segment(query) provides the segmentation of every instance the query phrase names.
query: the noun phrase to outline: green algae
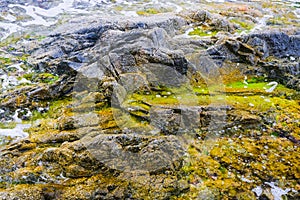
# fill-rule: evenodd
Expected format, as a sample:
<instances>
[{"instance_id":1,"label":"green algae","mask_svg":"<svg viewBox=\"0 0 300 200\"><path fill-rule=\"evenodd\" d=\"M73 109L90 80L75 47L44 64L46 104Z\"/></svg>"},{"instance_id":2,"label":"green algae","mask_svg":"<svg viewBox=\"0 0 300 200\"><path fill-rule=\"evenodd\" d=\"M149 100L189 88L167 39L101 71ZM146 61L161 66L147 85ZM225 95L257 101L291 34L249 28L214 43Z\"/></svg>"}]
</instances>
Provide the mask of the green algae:
<instances>
[{"instance_id":1,"label":"green algae","mask_svg":"<svg viewBox=\"0 0 300 200\"><path fill-rule=\"evenodd\" d=\"M236 24L241 27L241 30L238 31L242 31L244 30L249 31L254 28L255 24L252 22L237 18L233 18L235 19L231 19L230 22L234 24Z\"/></svg>"},{"instance_id":2,"label":"green algae","mask_svg":"<svg viewBox=\"0 0 300 200\"><path fill-rule=\"evenodd\" d=\"M0 47L5 48L14 48L14 46L15 44L24 40L34 40L36 39L41 40L45 38L45 36L44 35L40 35L33 32L31 33L22 33L22 32L20 33L12 34L8 37L3 40L0 41Z\"/></svg>"},{"instance_id":3,"label":"green algae","mask_svg":"<svg viewBox=\"0 0 300 200\"><path fill-rule=\"evenodd\" d=\"M153 15L161 13L169 12L170 10L163 8L158 9L156 8L147 8L145 9L136 11L137 14L140 15L144 16Z\"/></svg>"},{"instance_id":4,"label":"green algae","mask_svg":"<svg viewBox=\"0 0 300 200\"><path fill-rule=\"evenodd\" d=\"M32 115L29 120L31 121L32 125L28 130L29 133L31 138L38 138L42 136L40 135L48 135L55 134L59 133L59 122L58 118L64 116L71 116L72 114L71 109L66 107L71 106L72 99L67 97L68 98L58 99L54 100L50 102L38 102L39 106L44 107L48 107L47 111L45 112L41 112L37 110L32 111Z\"/></svg>"},{"instance_id":5,"label":"green algae","mask_svg":"<svg viewBox=\"0 0 300 200\"><path fill-rule=\"evenodd\" d=\"M45 83L52 84L56 82L58 79L59 81L59 76L48 73L41 73L33 72L31 73L27 73L23 75L23 79L24 78L30 81L34 82Z\"/></svg>"},{"instance_id":6,"label":"green algae","mask_svg":"<svg viewBox=\"0 0 300 200\"><path fill-rule=\"evenodd\" d=\"M214 195L222 199L230 199L239 196L248 196L249 199L254 199L256 195L250 190L265 181L276 180L282 184L282 187L288 187L297 189L297 185L296 180L299 175L297 168L299 161L298 159L299 149L287 140L279 138L265 137L260 139L242 138L228 138L224 137L214 141L209 151L209 155L203 154L203 148L206 144L200 141L192 145L189 149L190 157L186 160L187 164L182 168L182 172L192 186L189 192L183 195L182 198L196 198L207 189L214 191Z\"/></svg>"},{"instance_id":7,"label":"green algae","mask_svg":"<svg viewBox=\"0 0 300 200\"><path fill-rule=\"evenodd\" d=\"M7 66L12 64L13 62L11 58L5 57L0 57L0 66Z\"/></svg>"},{"instance_id":8,"label":"green algae","mask_svg":"<svg viewBox=\"0 0 300 200\"><path fill-rule=\"evenodd\" d=\"M12 35L10 36L4 40L3 39L0 43L0 47L9 47L7 48L12 47L9 45L14 44L18 42L23 39L23 38L22 36L18 36ZM28 36L24 36L24 38L27 37Z\"/></svg>"},{"instance_id":9,"label":"green algae","mask_svg":"<svg viewBox=\"0 0 300 200\"><path fill-rule=\"evenodd\" d=\"M216 99L221 97L225 95L229 102L242 101L241 105L247 105L253 101L254 103L266 105L271 104L281 104L280 101L282 101L282 104L290 104L296 106L297 104L296 99L294 102L292 98L297 98L297 91L287 88L280 84L271 92L265 91L271 87L267 84L270 82L260 82L263 78L250 78L246 83L242 81L233 82L222 86L218 85L210 85L209 87L204 85L192 87L183 86L178 88L167 88L160 91L155 91L144 93L135 93L130 95L126 98L128 102L129 101L131 105L136 105L140 102L152 105L178 105L186 101L187 105L192 104L196 102L201 105L207 105L211 99ZM149 108L147 105L145 109Z\"/></svg>"},{"instance_id":10,"label":"green algae","mask_svg":"<svg viewBox=\"0 0 300 200\"><path fill-rule=\"evenodd\" d=\"M16 127L16 123L15 122L11 122L5 123L0 122L0 129L12 129Z\"/></svg>"},{"instance_id":11,"label":"green algae","mask_svg":"<svg viewBox=\"0 0 300 200\"><path fill-rule=\"evenodd\" d=\"M202 37L207 36L214 36L219 32L217 31L206 29L202 27L196 27L198 28L194 28L191 32L187 33L192 36L198 36Z\"/></svg>"},{"instance_id":12,"label":"green algae","mask_svg":"<svg viewBox=\"0 0 300 200\"><path fill-rule=\"evenodd\" d=\"M159 12L159 10L152 8L150 8L145 10L139 11L137 11L137 14L140 15L149 15L158 14Z\"/></svg>"},{"instance_id":13,"label":"green algae","mask_svg":"<svg viewBox=\"0 0 300 200\"><path fill-rule=\"evenodd\" d=\"M285 4L280 5L278 4L272 4L265 2L261 5L266 9L268 9L272 11L273 12L273 16L267 20L266 24L270 27L281 27L279 28L288 27L299 27L299 20L295 12L294 12L296 7L286 7Z\"/></svg>"}]
</instances>

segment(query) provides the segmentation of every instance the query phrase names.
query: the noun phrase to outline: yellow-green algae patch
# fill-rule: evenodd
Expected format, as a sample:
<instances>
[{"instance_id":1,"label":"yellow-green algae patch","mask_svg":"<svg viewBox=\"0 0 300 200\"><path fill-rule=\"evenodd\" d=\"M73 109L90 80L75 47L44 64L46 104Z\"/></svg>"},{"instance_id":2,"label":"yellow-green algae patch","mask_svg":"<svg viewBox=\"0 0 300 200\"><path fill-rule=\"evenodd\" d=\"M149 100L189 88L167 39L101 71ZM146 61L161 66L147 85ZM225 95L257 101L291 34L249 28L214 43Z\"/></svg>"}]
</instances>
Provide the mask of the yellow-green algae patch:
<instances>
[{"instance_id":1,"label":"yellow-green algae patch","mask_svg":"<svg viewBox=\"0 0 300 200\"><path fill-rule=\"evenodd\" d=\"M255 24L252 22L251 21L237 18L234 18L230 20L231 23L239 25L240 29L239 28L238 32L245 31L249 31L255 27Z\"/></svg>"},{"instance_id":2,"label":"yellow-green algae patch","mask_svg":"<svg viewBox=\"0 0 300 200\"><path fill-rule=\"evenodd\" d=\"M276 181L283 188L290 188L299 189L299 185L297 182L300 176L299 165L299 147L286 139L269 136L258 139L246 138L221 138L211 141L212 145L205 149L207 141L198 141L189 147L189 156L186 160L186 165L181 169L191 186L191 190L180 198L189 198L196 199L204 193L208 191L214 198L221 199L231 199L235 197L240 197L237 199L256 199L251 190L265 181Z\"/></svg>"},{"instance_id":3,"label":"yellow-green algae patch","mask_svg":"<svg viewBox=\"0 0 300 200\"><path fill-rule=\"evenodd\" d=\"M202 27L198 27L194 28L192 31L191 30L188 34L192 36L203 36L201 37L206 36L215 36L218 32L219 31L210 30L206 28Z\"/></svg>"},{"instance_id":4,"label":"yellow-green algae patch","mask_svg":"<svg viewBox=\"0 0 300 200\"><path fill-rule=\"evenodd\" d=\"M16 123L15 122L11 122L3 123L1 121L0 125L0 129L12 129L16 127Z\"/></svg>"}]
</instances>

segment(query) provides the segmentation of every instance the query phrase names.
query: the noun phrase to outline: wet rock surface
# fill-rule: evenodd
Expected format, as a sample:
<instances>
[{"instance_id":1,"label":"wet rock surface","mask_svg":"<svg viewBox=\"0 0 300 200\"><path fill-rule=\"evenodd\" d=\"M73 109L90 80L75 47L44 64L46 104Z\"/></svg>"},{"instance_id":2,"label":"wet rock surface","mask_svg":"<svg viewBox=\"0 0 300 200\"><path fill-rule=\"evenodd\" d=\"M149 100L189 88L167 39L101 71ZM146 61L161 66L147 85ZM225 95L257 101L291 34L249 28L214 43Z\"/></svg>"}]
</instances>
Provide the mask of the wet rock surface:
<instances>
[{"instance_id":1,"label":"wet rock surface","mask_svg":"<svg viewBox=\"0 0 300 200\"><path fill-rule=\"evenodd\" d=\"M238 27L224 16L206 11L200 11L186 16L167 14L123 20L118 18L84 18L64 24L40 41L35 40L25 48L30 54L26 59L27 67L44 76L30 77L35 84L9 88L0 95L1 117L9 121L9 114L16 113L10 120L16 120L26 115L16 110L28 108L34 113L30 117L32 125L27 131L30 137L12 142L3 142L0 153L0 198L5 199L203 199L239 199L274 198L274 194L267 189L257 192L258 188L272 183L272 188L285 188L284 197L297 199L299 195L299 116L299 67L300 47L299 32L271 30L237 36L233 34ZM219 34L207 37L189 37L182 35L192 24L197 27L205 25Z\"/></svg>"}]
</instances>

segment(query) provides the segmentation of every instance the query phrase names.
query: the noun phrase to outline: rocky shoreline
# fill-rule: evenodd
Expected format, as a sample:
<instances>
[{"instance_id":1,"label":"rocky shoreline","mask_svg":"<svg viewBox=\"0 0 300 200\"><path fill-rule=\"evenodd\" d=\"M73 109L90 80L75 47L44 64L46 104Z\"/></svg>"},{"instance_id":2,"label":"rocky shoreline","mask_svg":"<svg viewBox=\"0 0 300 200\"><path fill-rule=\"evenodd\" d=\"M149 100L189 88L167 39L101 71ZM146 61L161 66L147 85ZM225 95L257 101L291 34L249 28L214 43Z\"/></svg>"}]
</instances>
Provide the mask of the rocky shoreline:
<instances>
[{"instance_id":1,"label":"rocky shoreline","mask_svg":"<svg viewBox=\"0 0 300 200\"><path fill-rule=\"evenodd\" d=\"M60 26L49 35L25 43L21 40L5 47L7 52L27 52L9 59L0 59L4 66L10 65L13 59L22 62L23 71L15 70L9 73L17 73L30 82L5 88L0 95L0 114L3 124L10 120L22 119L33 124L27 130L29 137L17 140L7 137L1 137L0 166L0 199L200 199L274 199L279 198L298 199L300 187L299 155L300 133L299 93L300 89L300 31L297 27L280 29L276 27L263 31L250 32L251 28L224 15L202 10L193 13L175 14L160 14L129 19L85 17L73 20ZM256 12L245 14L247 19ZM245 34L239 34L239 30L244 30Z\"/></svg>"}]
</instances>

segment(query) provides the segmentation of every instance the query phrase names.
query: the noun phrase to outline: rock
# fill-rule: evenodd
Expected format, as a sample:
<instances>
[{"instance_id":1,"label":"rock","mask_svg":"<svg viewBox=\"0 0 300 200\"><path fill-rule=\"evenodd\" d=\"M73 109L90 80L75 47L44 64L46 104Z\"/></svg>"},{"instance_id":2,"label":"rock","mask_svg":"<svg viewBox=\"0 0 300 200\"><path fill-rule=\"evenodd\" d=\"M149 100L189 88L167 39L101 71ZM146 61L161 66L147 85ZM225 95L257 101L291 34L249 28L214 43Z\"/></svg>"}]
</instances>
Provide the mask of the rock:
<instances>
[{"instance_id":1,"label":"rock","mask_svg":"<svg viewBox=\"0 0 300 200\"><path fill-rule=\"evenodd\" d=\"M277 80L291 88L298 90L299 90L300 86L299 85L300 72L299 63L298 61L291 61L287 59L281 60L277 59L273 59L273 61L260 63L263 69L264 69L264 73L268 74L268 78L269 77L274 80Z\"/></svg>"},{"instance_id":2,"label":"rock","mask_svg":"<svg viewBox=\"0 0 300 200\"><path fill-rule=\"evenodd\" d=\"M255 73L263 71L263 73L267 74L270 79L275 80L280 80L280 82L292 88L299 89L298 81L299 79L299 63L295 59L300 57L299 44L300 46L300 40L298 35L288 35L283 32L275 32L259 33L251 34L235 39L230 38L225 40L221 45L213 46L207 50L208 54L215 60L218 60L220 65L227 60L240 63L247 63L255 66L259 63L260 67L255 67ZM292 60L288 59L292 56ZM273 60L268 62L268 59Z\"/></svg>"},{"instance_id":3,"label":"rock","mask_svg":"<svg viewBox=\"0 0 300 200\"><path fill-rule=\"evenodd\" d=\"M37 110L40 106L39 102L44 101L49 101L56 98L59 98L70 93L72 91L74 78L63 75L59 80L54 83L50 85L46 84L42 84L22 87L5 93L0 95L0 106L9 109L9 112L14 112L18 108L29 108L32 110Z\"/></svg>"},{"instance_id":4,"label":"rock","mask_svg":"<svg viewBox=\"0 0 300 200\"><path fill-rule=\"evenodd\" d=\"M101 162L107 167L123 171L147 171L151 173L160 173L167 170L173 169L175 161L180 162L184 153L184 150L180 140L175 137L158 137L154 138L131 135L99 135L93 138L83 139L84 144L89 152L100 162Z\"/></svg>"},{"instance_id":5,"label":"rock","mask_svg":"<svg viewBox=\"0 0 300 200\"><path fill-rule=\"evenodd\" d=\"M208 24L211 31L216 31L233 32L235 28L234 27L232 24L221 16L216 14L212 14L209 12L205 10L200 10L190 15L191 19L195 20L201 23L202 24Z\"/></svg>"},{"instance_id":6,"label":"rock","mask_svg":"<svg viewBox=\"0 0 300 200\"><path fill-rule=\"evenodd\" d=\"M73 117L67 116L63 116L59 118L58 119L59 123L58 126L59 130L70 130L79 128L84 127L91 127L96 126L100 123L97 115L93 113L89 113L85 114L86 113L81 113L79 114L71 116Z\"/></svg>"},{"instance_id":7,"label":"rock","mask_svg":"<svg viewBox=\"0 0 300 200\"><path fill-rule=\"evenodd\" d=\"M294 56L299 57L300 53L299 46L300 48L300 36L298 35L287 35L286 33L282 32L268 32L270 33L252 34L248 35L243 38L242 42L246 43L254 48L259 48L256 50L259 50L262 54L262 58L265 58L269 56L273 56L281 58L285 57Z\"/></svg>"},{"instance_id":8,"label":"rock","mask_svg":"<svg viewBox=\"0 0 300 200\"><path fill-rule=\"evenodd\" d=\"M110 48L111 53L106 51L104 55L100 56L100 60L106 55L109 55L113 61L115 59L112 57L117 55L112 52L117 52L120 47L125 43L128 47L121 48L123 55L122 56L117 59L129 60L131 60L125 57L131 54L124 55L126 49L131 50L130 44L126 44L126 40L136 40L133 43L135 47L143 43L143 45L147 44L146 48L150 47L151 48L164 46L164 39L165 35L159 31L154 31L148 40L142 32L137 30L141 28L135 24L142 23L134 20L130 22L121 20L113 22L102 19L97 20L91 19L92 23L86 23L87 25L83 28L78 27L77 24L83 21L74 21L70 24L64 25L54 33L40 45L44 47L34 51L31 63L35 65L38 70L43 71L47 71L56 74L62 74L67 72L69 74L75 70L76 71L86 64L91 62L91 59L95 61L95 58L88 56L92 54L85 51L94 46L100 50L99 48L103 49ZM159 29L166 31L170 34L179 29L186 23L182 18L170 15L161 15L161 18L155 18L155 22L149 18L145 18L143 29L155 29L155 27L162 27ZM110 43L114 37L115 34L118 38L112 43ZM174 27L176 29L169 30L170 27ZM103 41L97 45L96 44L97 41ZM135 31L124 31L133 29ZM85 18L85 22L90 20ZM152 44L151 37L154 39ZM120 37L117 35L123 35Z\"/></svg>"},{"instance_id":9,"label":"rock","mask_svg":"<svg viewBox=\"0 0 300 200\"><path fill-rule=\"evenodd\" d=\"M151 124L163 133L166 134L176 134L179 132L180 128L181 121L180 110L175 109L159 108L153 108L152 110L151 108L150 114Z\"/></svg>"},{"instance_id":10,"label":"rock","mask_svg":"<svg viewBox=\"0 0 300 200\"><path fill-rule=\"evenodd\" d=\"M28 61L38 72L46 72L60 78L53 82L20 87L1 94L1 113L6 116L20 107L38 108L40 102L54 101L50 108L52 113L47 113L28 130L30 134L28 138L0 147L0 199L8 199L127 199L220 198L235 198L236 194L253 197L253 193L248 189L269 177L280 180L284 176L283 182L293 186L297 177L298 133L297 92L282 87L267 94L263 87L264 81L258 82L259 78L272 79L299 90L299 48L298 35L275 31L249 34L236 37L231 34L236 29L226 18L205 11L200 11L195 14L181 17L170 14L126 20L109 18L105 19L85 18L75 19L57 29L44 40L29 51L31 55ZM183 38L180 31L185 31L189 23L204 25L213 30L226 32L207 39ZM246 187L241 181L241 175L250 177ZM248 80L244 75L253 75ZM61 98L67 102L56 101Z\"/></svg>"},{"instance_id":11,"label":"rock","mask_svg":"<svg viewBox=\"0 0 300 200\"><path fill-rule=\"evenodd\" d=\"M225 60L225 59L232 60L239 62L244 62L245 60L241 60L246 56L246 61L248 61L253 64L256 62L251 62L250 56L257 57L257 59L264 59L270 56L281 58L290 56L294 56L299 57L300 54L299 49L300 41L298 35L288 35L283 32L270 32L268 33L261 33L251 34L241 37L241 38L225 40L223 44L219 46L209 49L208 53L213 56L220 56L214 58Z\"/></svg>"},{"instance_id":12,"label":"rock","mask_svg":"<svg viewBox=\"0 0 300 200\"><path fill-rule=\"evenodd\" d=\"M213 17L212 17L211 13L205 10L201 10L199 11L198 11L191 16L192 19L203 22L207 21L212 20Z\"/></svg>"}]
</instances>

